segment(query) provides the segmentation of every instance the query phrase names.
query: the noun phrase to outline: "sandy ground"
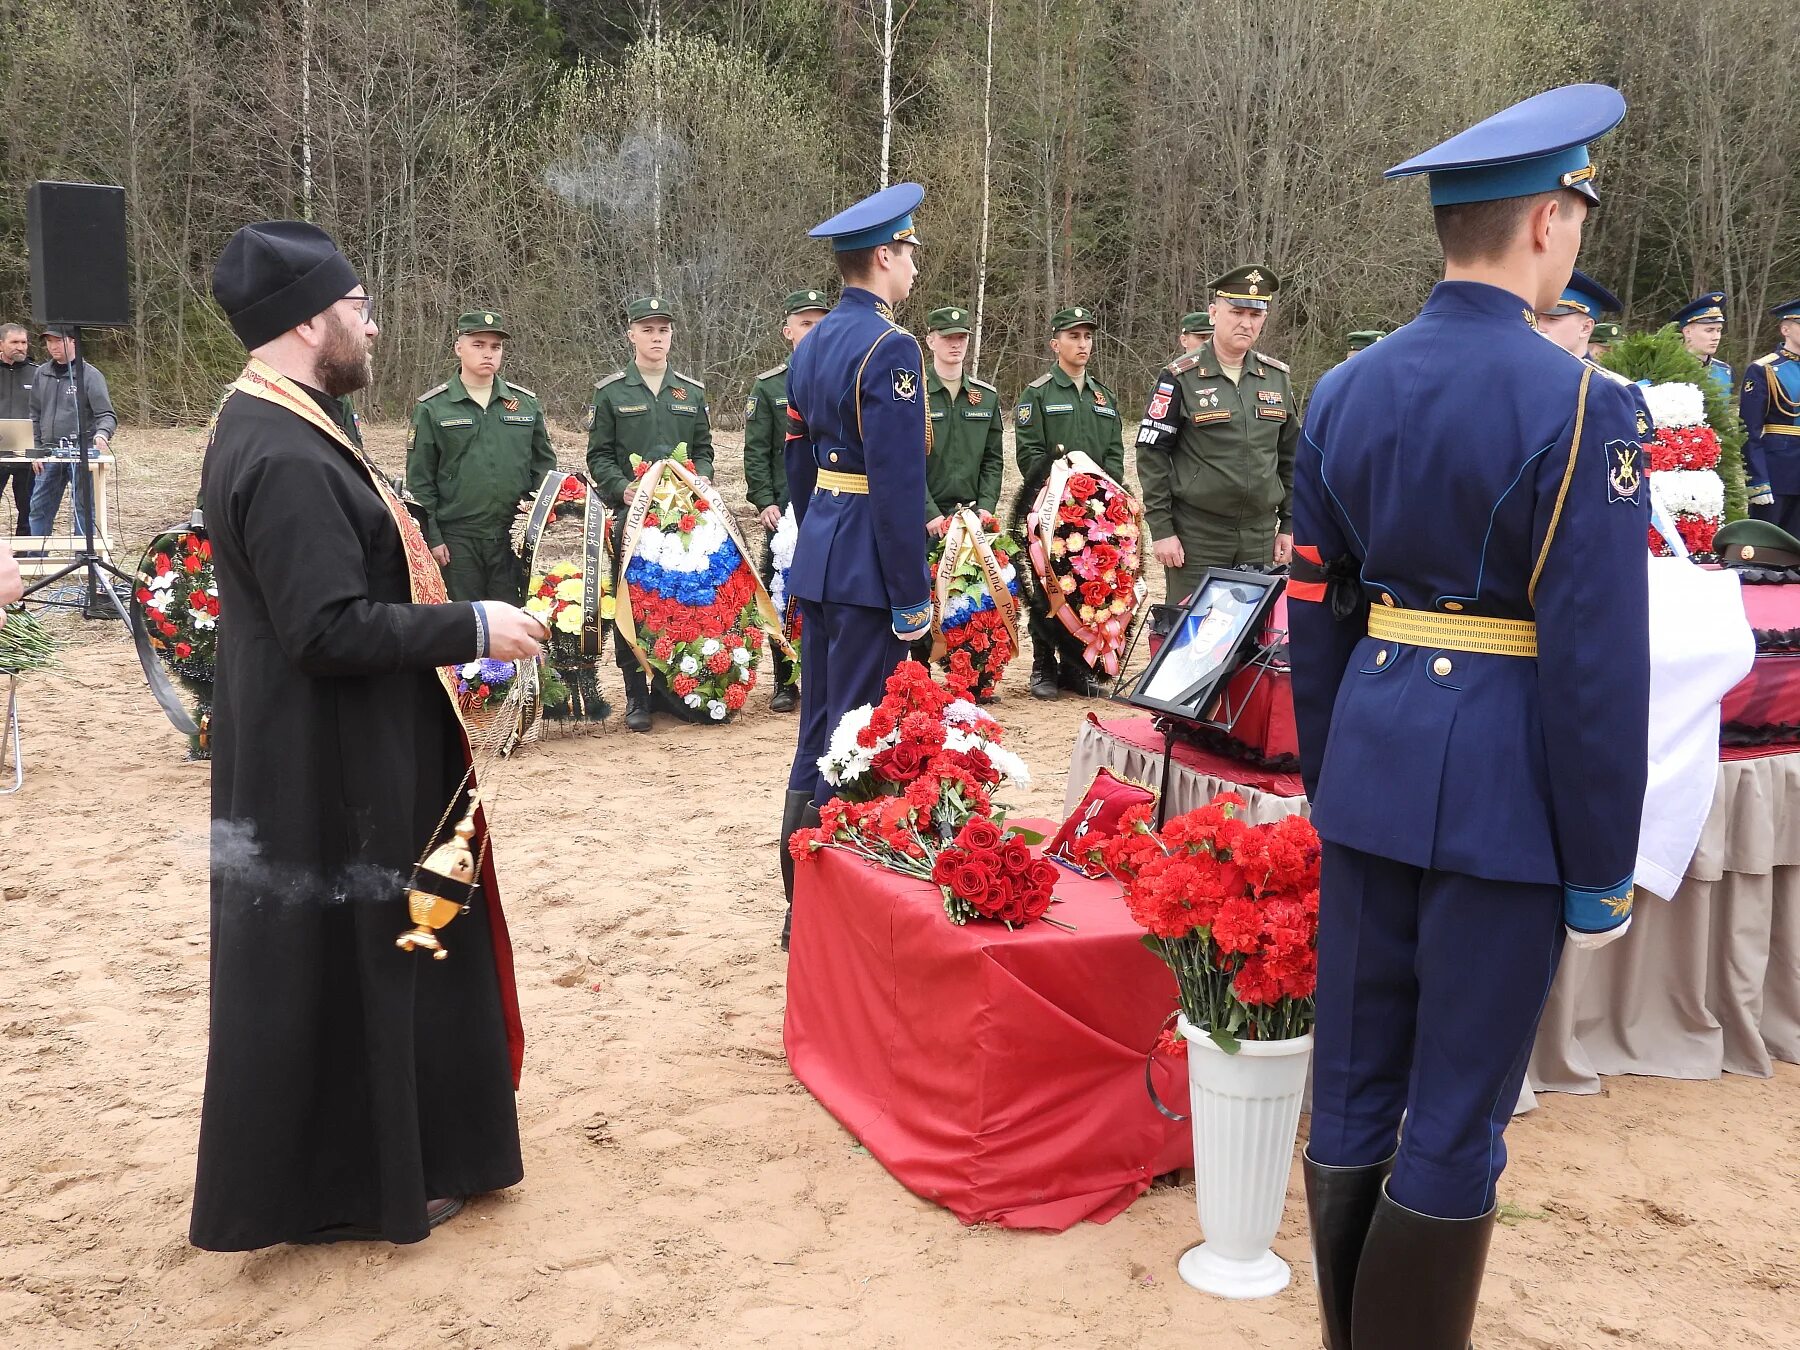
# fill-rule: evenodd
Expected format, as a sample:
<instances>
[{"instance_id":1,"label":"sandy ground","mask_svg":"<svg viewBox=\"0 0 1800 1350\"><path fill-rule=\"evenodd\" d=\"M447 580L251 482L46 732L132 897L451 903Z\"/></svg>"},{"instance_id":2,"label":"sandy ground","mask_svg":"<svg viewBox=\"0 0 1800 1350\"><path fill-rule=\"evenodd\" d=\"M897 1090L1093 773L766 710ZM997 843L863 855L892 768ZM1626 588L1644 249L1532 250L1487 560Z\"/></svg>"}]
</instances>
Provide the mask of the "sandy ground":
<instances>
[{"instance_id":1,"label":"sandy ground","mask_svg":"<svg viewBox=\"0 0 1800 1350\"><path fill-rule=\"evenodd\" d=\"M1055 1236L972 1228L902 1190L788 1075L781 1047L784 959L773 943L781 911L774 836L794 722L767 712L764 694L726 731L664 724L648 739L614 726L549 742L511 763L495 820L529 1043L520 1106L527 1176L415 1247L282 1248L246 1256L199 1253L184 1241L205 1053L207 768L182 762L183 745L152 705L117 627L71 621L64 669L24 689L27 788L0 807L0 1347L617 1347L830 1346L1317 1347L1298 1169L1276 1249L1294 1265L1295 1284L1279 1298L1238 1306L1190 1292L1174 1275L1176 1257L1197 1239L1191 1186L1159 1186L1118 1219ZM1771 1347L1800 1345L1799 1071L1783 1066L1775 1080L1695 1083L1618 1079L1599 1098L1552 1097L1516 1126L1478 1340L1485 1347ZM197 481L197 431L122 436L125 540L182 517ZM1039 777L1020 805L1033 814L1057 812L1080 703L1033 704L1015 666L1000 710ZM721 436L721 482L740 498L734 437ZM371 437L385 461L396 463L400 431L381 427Z\"/></svg>"}]
</instances>

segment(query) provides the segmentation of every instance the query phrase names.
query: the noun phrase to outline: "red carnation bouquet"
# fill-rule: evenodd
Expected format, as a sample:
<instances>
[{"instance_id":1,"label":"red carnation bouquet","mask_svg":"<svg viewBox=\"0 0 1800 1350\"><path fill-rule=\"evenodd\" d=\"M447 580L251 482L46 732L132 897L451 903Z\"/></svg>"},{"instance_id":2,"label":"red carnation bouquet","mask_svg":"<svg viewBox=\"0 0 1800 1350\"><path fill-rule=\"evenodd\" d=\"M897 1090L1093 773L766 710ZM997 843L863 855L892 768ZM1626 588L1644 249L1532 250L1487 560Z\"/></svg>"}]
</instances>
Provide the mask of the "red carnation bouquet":
<instances>
[{"instance_id":1,"label":"red carnation bouquet","mask_svg":"<svg viewBox=\"0 0 1800 1350\"><path fill-rule=\"evenodd\" d=\"M1116 677L1135 611L1144 595L1142 545L1145 535L1140 505L1085 454L1075 452L1056 461L1027 518L1029 558L1052 615L1082 646L1087 665Z\"/></svg>"},{"instance_id":2,"label":"red carnation bouquet","mask_svg":"<svg viewBox=\"0 0 1800 1350\"><path fill-rule=\"evenodd\" d=\"M1169 821L1159 833L1150 827L1151 806L1135 806L1123 816L1119 831L1092 850L1098 861L1125 885L1125 902L1134 921L1147 930L1145 942L1176 976L1181 1011L1191 1025L1205 1029L1221 1050L1235 1054L1241 1039L1264 1041L1297 1038L1312 1030L1316 981L1320 845L1311 822L1295 814L1272 824L1250 825L1241 818L1243 798L1223 793L1206 806Z\"/></svg>"},{"instance_id":3,"label":"red carnation bouquet","mask_svg":"<svg viewBox=\"0 0 1800 1350\"><path fill-rule=\"evenodd\" d=\"M1003 748L1001 727L968 700L936 683L925 665L906 660L888 680L881 703L856 709L843 718L819 766L839 794L821 808L818 828L796 831L789 846L797 862L810 858L822 847L842 848L877 865L939 886L947 916L959 926L979 917L1014 926L1046 917L1058 875L1055 865L1033 853L1024 833L1004 827L1004 810L996 805L992 794L1004 784L1027 785L1030 777L1022 761Z\"/></svg>"}]
</instances>

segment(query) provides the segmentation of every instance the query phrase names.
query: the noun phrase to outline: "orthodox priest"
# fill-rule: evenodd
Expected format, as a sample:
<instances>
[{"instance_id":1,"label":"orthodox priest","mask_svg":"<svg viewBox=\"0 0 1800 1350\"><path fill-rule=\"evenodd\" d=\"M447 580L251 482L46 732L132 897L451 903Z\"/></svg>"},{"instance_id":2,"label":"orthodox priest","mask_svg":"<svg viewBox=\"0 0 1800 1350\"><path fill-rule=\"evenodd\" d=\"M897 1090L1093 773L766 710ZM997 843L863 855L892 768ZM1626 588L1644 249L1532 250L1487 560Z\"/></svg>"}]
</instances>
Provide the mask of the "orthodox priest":
<instances>
[{"instance_id":1,"label":"orthodox priest","mask_svg":"<svg viewBox=\"0 0 1800 1350\"><path fill-rule=\"evenodd\" d=\"M396 949L409 915L403 894L414 862L446 833L443 819L471 763L467 740L438 667L479 658L532 659L548 634L534 619L506 603L446 603L442 578L401 498L356 447L340 400L371 380L372 300L329 236L310 223L270 222L239 229L214 268L213 293L252 358L220 404L202 466L202 497L222 606L213 715L210 1040L190 1241L212 1251L351 1239L418 1242L471 1196L516 1184L523 1175L514 1094L523 1045L509 947L483 821L475 815L480 881L467 912L446 932L446 961Z\"/></svg>"}]
</instances>

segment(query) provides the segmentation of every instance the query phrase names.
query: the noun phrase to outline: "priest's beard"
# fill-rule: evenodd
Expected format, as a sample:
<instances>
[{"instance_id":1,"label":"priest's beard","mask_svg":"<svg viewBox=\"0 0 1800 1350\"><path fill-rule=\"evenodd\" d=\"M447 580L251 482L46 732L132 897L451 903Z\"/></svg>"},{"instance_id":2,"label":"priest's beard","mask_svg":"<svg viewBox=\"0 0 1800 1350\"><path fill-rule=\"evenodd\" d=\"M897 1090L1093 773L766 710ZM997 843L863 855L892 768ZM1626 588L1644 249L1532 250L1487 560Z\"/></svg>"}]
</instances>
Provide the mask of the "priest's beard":
<instances>
[{"instance_id":1,"label":"priest's beard","mask_svg":"<svg viewBox=\"0 0 1800 1350\"><path fill-rule=\"evenodd\" d=\"M320 389L329 396L342 397L372 384L372 343L359 329L343 322L334 311L328 312L328 334L316 357L316 374Z\"/></svg>"}]
</instances>

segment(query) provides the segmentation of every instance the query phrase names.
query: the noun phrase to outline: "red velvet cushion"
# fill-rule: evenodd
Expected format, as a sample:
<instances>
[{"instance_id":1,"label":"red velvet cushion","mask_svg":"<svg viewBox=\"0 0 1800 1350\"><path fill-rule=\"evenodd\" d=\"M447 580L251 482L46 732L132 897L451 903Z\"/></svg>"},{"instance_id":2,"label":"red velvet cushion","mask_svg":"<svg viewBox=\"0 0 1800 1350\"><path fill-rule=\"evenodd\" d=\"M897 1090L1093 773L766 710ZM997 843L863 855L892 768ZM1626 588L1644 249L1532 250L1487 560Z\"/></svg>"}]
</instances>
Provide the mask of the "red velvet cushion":
<instances>
[{"instance_id":1,"label":"red velvet cushion","mask_svg":"<svg viewBox=\"0 0 1800 1350\"><path fill-rule=\"evenodd\" d=\"M1103 875L1102 869L1086 859L1087 852L1116 832L1121 818L1131 807L1156 801L1156 793L1138 784L1117 778L1110 769L1101 768L1083 798L1045 847L1046 855L1093 879Z\"/></svg>"}]
</instances>

